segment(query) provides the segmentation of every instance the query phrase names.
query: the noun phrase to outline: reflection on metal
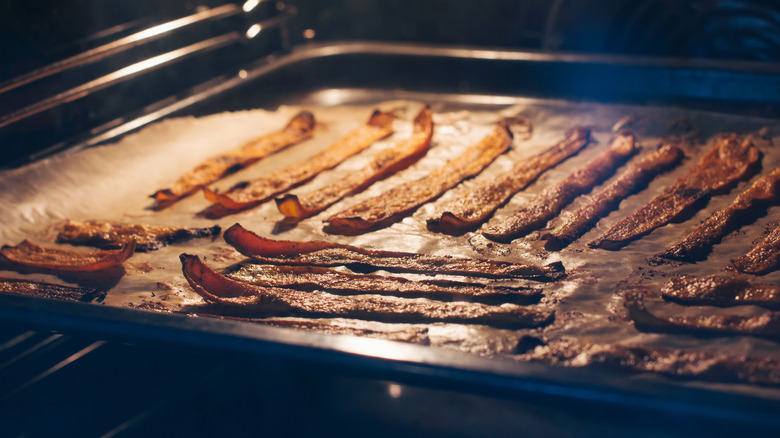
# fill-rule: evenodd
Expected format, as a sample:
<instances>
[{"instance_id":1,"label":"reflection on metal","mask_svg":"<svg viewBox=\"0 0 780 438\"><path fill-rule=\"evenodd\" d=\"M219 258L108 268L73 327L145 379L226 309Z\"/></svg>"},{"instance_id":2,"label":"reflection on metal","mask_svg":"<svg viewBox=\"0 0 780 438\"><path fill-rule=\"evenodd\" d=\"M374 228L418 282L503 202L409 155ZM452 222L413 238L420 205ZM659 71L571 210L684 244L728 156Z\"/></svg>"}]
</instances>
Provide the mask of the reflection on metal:
<instances>
[{"instance_id":1,"label":"reflection on metal","mask_svg":"<svg viewBox=\"0 0 780 438\"><path fill-rule=\"evenodd\" d=\"M258 0L248 0L243 4L242 8L244 12L249 12L256 8L260 3L260 1Z\"/></svg>"},{"instance_id":2,"label":"reflection on metal","mask_svg":"<svg viewBox=\"0 0 780 438\"><path fill-rule=\"evenodd\" d=\"M303 37L307 39L313 39L316 35L316 34L315 30L311 29L306 29L303 33Z\"/></svg>"},{"instance_id":3,"label":"reflection on metal","mask_svg":"<svg viewBox=\"0 0 780 438\"><path fill-rule=\"evenodd\" d=\"M402 393L402 388L400 385L396 384L389 384L388 387L388 393L391 398L397 399L401 397Z\"/></svg>"},{"instance_id":4,"label":"reflection on metal","mask_svg":"<svg viewBox=\"0 0 780 438\"><path fill-rule=\"evenodd\" d=\"M246 37L250 39L253 38L259 34L261 30L263 30L262 26L259 24L255 24L251 26L250 26L248 30L246 32Z\"/></svg>"},{"instance_id":5,"label":"reflection on metal","mask_svg":"<svg viewBox=\"0 0 780 438\"><path fill-rule=\"evenodd\" d=\"M39 113L65 103L82 98L92 93L169 64L195 54L202 53L220 48L240 40L241 36L235 31L230 33L181 48L131 65L77 87L38 102L21 110L0 118L0 128L22 119Z\"/></svg>"},{"instance_id":6,"label":"reflection on metal","mask_svg":"<svg viewBox=\"0 0 780 438\"><path fill-rule=\"evenodd\" d=\"M185 17L152 27L71 57L48 65L44 67L0 84L0 94L32 82L55 74L71 68L95 62L105 57L155 40L172 31L205 21L236 15L242 11L236 4L227 4L216 8L207 10Z\"/></svg>"}]
</instances>

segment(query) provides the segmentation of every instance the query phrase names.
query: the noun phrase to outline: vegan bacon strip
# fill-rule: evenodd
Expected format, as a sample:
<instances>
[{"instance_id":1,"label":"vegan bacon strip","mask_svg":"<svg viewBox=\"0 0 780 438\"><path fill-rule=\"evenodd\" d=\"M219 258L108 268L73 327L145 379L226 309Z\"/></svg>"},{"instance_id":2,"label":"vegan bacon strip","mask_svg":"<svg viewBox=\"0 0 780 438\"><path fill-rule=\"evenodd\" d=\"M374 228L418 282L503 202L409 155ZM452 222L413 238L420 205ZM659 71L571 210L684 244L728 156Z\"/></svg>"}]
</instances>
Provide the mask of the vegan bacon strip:
<instances>
[{"instance_id":1,"label":"vegan bacon strip","mask_svg":"<svg viewBox=\"0 0 780 438\"><path fill-rule=\"evenodd\" d=\"M105 291L94 289L72 287L48 283L25 280L21 279L5 278L0 277L0 292L11 294L70 301L81 301L88 302L96 299L100 300L105 297Z\"/></svg>"},{"instance_id":2,"label":"vegan bacon strip","mask_svg":"<svg viewBox=\"0 0 780 438\"><path fill-rule=\"evenodd\" d=\"M267 239L245 229L237 223L223 233L224 240L245 256L251 257L261 263L293 265L338 266L342 265L371 271L381 269L397 272L414 272L428 274L448 274L495 278L527 278L543 281L556 280L564 275L564 267L559 261L541 267L529 265L491 260L445 256L432 256L410 253L363 249L348 245L322 241L299 242Z\"/></svg>"},{"instance_id":3,"label":"vegan bacon strip","mask_svg":"<svg viewBox=\"0 0 780 438\"><path fill-rule=\"evenodd\" d=\"M608 177L630 156L636 152L637 148L634 135L622 134L615 138L611 146L586 164L570 174L562 180L547 188L541 193L524 205L509 218L501 219L494 218L488 222L482 231L483 235L494 241L507 242L524 235L543 226L552 218L559 214L562 209L578 196L588 192L596 185Z\"/></svg>"},{"instance_id":4,"label":"vegan bacon strip","mask_svg":"<svg viewBox=\"0 0 780 438\"><path fill-rule=\"evenodd\" d=\"M642 331L676 333L685 333L720 336L737 335L752 336L780 340L780 313L769 311L757 316L722 315L665 317L660 317L653 314L645 308L642 291L628 291L624 294L625 304L629 317L633 321L636 328Z\"/></svg>"},{"instance_id":5,"label":"vegan bacon strip","mask_svg":"<svg viewBox=\"0 0 780 438\"><path fill-rule=\"evenodd\" d=\"M438 197L462 181L478 174L497 157L508 149L512 142L512 134L506 122L497 124L492 133L468 148L460 155L424 178L399 185L382 194L336 214L326 220L325 231L334 234L354 235L392 224L424 204Z\"/></svg>"},{"instance_id":6,"label":"vegan bacon strip","mask_svg":"<svg viewBox=\"0 0 780 438\"><path fill-rule=\"evenodd\" d=\"M684 304L699 305L709 305L727 307L742 305L755 305L775 309L780 309L780 287L764 284L753 284L742 278L714 276L696 277L686 276L674 277L662 288L662 296L666 299Z\"/></svg>"},{"instance_id":7,"label":"vegan bacon strip","mask_svg":"<svg viewBox=\"0 0 780 438\"><path fill-rule=\"evenodd\" d=\"M731 261L727 269L733 271L755 275L762 275L773 271L780 267L780 226L776 226L762 241L746 254Z\"/></svg>"},{"instance_id":8,"label":"vegan bacon strip","mask_svg":"<svg viewBox=\"0 0 780 438\"><path fill-rule=\"evenodd\" d=\"M208 200L231 210L242 210L261 204L274 196L311 179L321 172L334 167L349 157L363 150L375 142L390 135L394 131L392 126L394 118L391 114L376 110L371 116L365 125L353 131L349 134L326 150L303 162L291 165L283 169L251 181L239 183L224 193L204 187L204 194Z\"/></svg>"},{"instance_id":9,"label":"vegan bacon strip","mask_svg":"<svg viewBox=\"0 0 780 438\"><path fill-rule=\"evenodd\" d=\"M284 129L255 139L237 149L212 158L200 164L190 172L182 176L172 187L159 190L151 196L158 202L157 208L163 208L213 182L252 164L263 158L288 146L298 143L311 137L315 126L314 116L309 111L300 111L287 125Z\"/></svg>"},{"instance_id":10,"label":"vegan bacon strip","mask_svg":"<svg viewBox=\"0 0 780 438\"><path fill-rule=\"evenodd\" d=\"M227 274L229 278L258 286L292 288L302 290L311 290L316 289L338 294L375 294L417 298L427 298L439 300L473 301L492 304L505 302L520 303L528 303L541 297L541 289L529 287L505 287L446 280L412 280L400 277L366 274L352 274L315 266L277 266L250 264L244 264L237 271Z\"/></svg>"},{"instance_id":11,"label":"vegan bacon strip","mask_svg":"<svg viewBox=\"0 0 780 438\"><path fill-rule=\"evenodd\" d=\"M415 322L443 322L467 324L482 324L500 328L513 329L542 326L552 321L553 311L508 304L498 306L461 302L438 302L420 298L412 299L382 296L376 294L345 297L317 291L305 292L292 289L258 286L233 280L217 273L202 263L197 256L181 254L183 274L194 290L208 302L216 304L228 311L273 316L341 317L376 321L402 323Z\"/></svg>"},{"instance_id":12,"label":"vegan bacon strip","mask_svg":"<svg viewBox=\"0 0 780 438\"><path fill-rule=\"evenodd\" d=\"M137 252L157 250L169 244L193 238L218 236L221 231L219 225L208 228L198 228L159 226L140 224L124 224L115 222L99 221L94 220L85 222L77 222L68 220L63 226L57 237L57 242L99 247L100 248L116 248L130 241L135 241Z\"/></svg>"},{"instance_id":13,"label":"vegan bacon strip","mask_svg":"<svg viewBox=\"0 0 780 438\"><path fill-rule=\"evenodd\" d=\"M41 247L31 242L25 240L16 246L3 246L0 250L0 259L21 267L54 271L96 271L106 269L120 264L131 256L134 252L136 244L132 241L122 244L119 249L99 251L91 253L86 253Z\"/></svg>"},{"instance_id":14,"label":"vegan bacon strip","mask_svg":"<svg viewBox=\"0 0 780 438\"><path fill-rule=\"evenodd\" d=\"M527 160L518 161L511 170L495 179L487 180L479 185L459 191L452 201L439 208L435 216L427 219L427 228L432 231L455 235L459 235L476 228L489 218L492 213L502 205L514 194L525 188L541 174L578 152L590 142L590 130L582 127L571 130L565 139L554 146Z\"/></svg>"},{"instance_id":15,"label":"vegan bacon strip","mask_svg":"<svg viewBox=\"0 0 780 438\"><path fill-rule=\"evenodd\" d=\"M780 202L780 166L772 172L758 179L753 185L738 196L731 205L716 212L709 216L707 220L693 230L679 242L656 257L687 262L691 262L704 259L714 245L729 233L738 227L739 223L754 216L753 214L757 209Z\"/></svg>"},{"instance_id":16,"label":"vegan bacon strip","mask_svg":"<svg viewBox=\"0 0 780 438\"><path fill-rule=\"evenodd\" d=\"M577 239L589 229L602 217L617 207L620 201L647 184L657 174L677 164L683 156L682 150L676 146L668 144L634 162L616 179L594 196L589 197L568 219L540 238L546 240L545 249L550 250L559 250Z\"/></svg>"},{"instance_id":17,"label":"vegan bacon strip","mask_svg":"<svg viewBox=\"0 0 780 438\"><path fill-rule=\"evenodd\" d=\"M375 182L393 173L405 168L425 154L432 138L433 132L433 122L430 108L424 107L414 120L414 131L411 137L393 147L380 151L368 165L342 179L305 196L299 197L294 194L288 194L276 199L277 207L282 214L289 219L300 220L317 214L344 197L361 191Z\"/></svg>"},{"instance_id":18,"label":"vegan bacon strip","mask_svg":"<svg viewBox=\"0 0 780 438\"><path fill-rule=\"evenodd\" d=\"M759 159L759 151L750 138L734 135L728 135L719 139L709 152L702 157L696 165L678 179L661 194L652 199L649 203L617 223L601 236L588 245L595 247L614 250L618 249L632 241L677 218L694 206L698 201L718 190L722 189L752 174Z\"/></svg>"}]
</instances>

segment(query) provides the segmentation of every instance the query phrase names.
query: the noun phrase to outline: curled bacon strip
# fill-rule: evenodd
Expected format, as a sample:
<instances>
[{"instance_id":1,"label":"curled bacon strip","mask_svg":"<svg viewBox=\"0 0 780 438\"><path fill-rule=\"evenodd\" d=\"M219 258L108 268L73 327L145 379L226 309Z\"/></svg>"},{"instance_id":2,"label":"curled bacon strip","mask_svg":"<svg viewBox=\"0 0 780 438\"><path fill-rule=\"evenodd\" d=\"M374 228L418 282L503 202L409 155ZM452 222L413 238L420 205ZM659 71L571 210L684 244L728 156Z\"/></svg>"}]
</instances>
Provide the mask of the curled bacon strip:
<instances>
[{"instance_id":1,"label":"curled bacon strip","mask_svg":"<svg viewBox=\"0 0 780 438\"><path fill-rule=\"evenodd\" d=\"M506 123L499 123L493 132L476 144L468 148L460 155L424 178L399 185L380 195L338 213L327 219L324 229L327 233L351 235L363 233L367 231L392 224L424 204L436 198L465 179L475 176L479 173L499 155L505 152L512 143L512 134Z\"/></svg>"},{"instance_id":2,"label":"curled bacon strip","mask_svg":"<svg viewBox=\"0 0 780 438\"><path fill-rule=\"evenodd\" d=\"M318 289L338 294L370 294L391 295L410 298L427 298L445 301L472 301L493 304L508 302L517 304L537 301L542 295L541 289L525 286L494 286L448 280L412 280L401 277L366 274L353 274L315 266L277 266L250 264L244 264L236 271L227 275L231 278L242 282L260 286L290 288L302 290Z\"/></svg>"},{"instance_id":3,"label":"curled bacon strip","mask_svg":"<svg viewBox=\"0 0 780 438\"><path fill-rule=\"evenodd\" d=\"M288 194L276 199L278 209L287 219L300 220L317 214L344 197L361 191L375 182L405 168L425 154L432 138L433 132L433 122L430 108L424 107L414 120L414 131L411 137L393 147L380 151L368 165L344 178L305 196L299 197L294 194Z\"/></svg>"},{"instance_id":4,"label":"curled bacon strip","mask_svg":"<svg viewBox=\"0 0 780 438\"><path fill-rule=\"evenodd\" d=\"M672 145L664 145L656 151L646 155L633 163L616 179L594 196L589 197L568 219L540 238L546 240L545 249L550 250L559 250L577 239L589 229L602 217L617 207L621 200L625 198L641 187L645 186L658 173L678 163L683 156L682 149Z\"/></svg>"},{"instance_id":5,"label":"curled bacon strip","mask_svg":"<svg viewBox=\"0 0 780 438\"><path fill-rule=\"evenodd\" d=\"M586 193L609 176L626 160L637 150L634 136L629 134L620 134L613 142L611 146L580 168L576 170L557 183L553 184L520 208L510 218L504 219L494 218L486 224L482 232L486 237L494 241L507 242L524 235L543 226L551 219L560 213L563 208L579 195Z\"/></svg>"},{"instance_id":6,"label":"curled bacon strip","mask_svg":"<svg viewBox=\"0 0 780 438\"><path fill-rule=\"evenodd\" d=\"M590 130L582 127L571 130L565 139L554 146L531 158L518 161L511 170L495 179L487 180L482 184L460 190L452 201L440 207L435 216L427 219L427 228L432 231L455 235L459 235L476 228L490 217L492 213L502 205L513 195L526 187L544 172L565 160L579 151L590 142Z\"/></svg>"},{"instance_id":7,"label":"curled bacon strip","mask_svg":"<svg viewBox=\"0 0 780 438\"><path fill-rule=\"evenodd\" d=\"M780 202L780 166L772 172L758 179L753 185L738 196L731 205L714 213L679 242L657 257L680 261L690 262L704 259L713 246L729 233L739 226L740 221L754 218L753 213L759 208Z\"/></svg>"},{"instance_id":8,"label":"curled bacon strip","mask_svg":"<svg viewBox=\"0 0 780 438\"><path fill-rule=\"evenodd\" d=\"M686 276L674 277L662 288L662 296L666 299L684 304L721 306L726 307L742 305L754 305L776 309L780 309L780 287L764 284L753 284L742 278L714 276L696 277Z\"/></svg>"},{"instance_id":9,"label":"curled bacon strip","mask_svg":"<svg viewBox=\"0 0 780 438\"><path fill-rule=\"evenodd\" d=\"M749 137L730 135L719 139L709 152L702 157L696 165L678 179L661 194L632 214L620 221L589 245L593 247L615 250L667 223L679 217L695 205L700 200L716 191L724 188L753 173L756 164L760 158L758 149Z\"/></svg>"},{"instance_id":10,"label":"curled bacon strip","mask_svg":"<svg viewBox=\"0 0 780 438\"><path fill-rule=\"evenodd\" d=\"M543 281L556 280L564 275L564 267L559 261L541 267L500 261L446 256L432 256L410 253L362 249L353 246L321 241L298 242L266 239L244 228L240 224L235 224L223 233L224 240L244 255L263 263L293 265L337 266L343 265L365 270L383 269L398 272L415 272L427 274L450 274L494 278L528 278Z\"/></svg>"},{"instance_id":11,"label":"curled bacon strip","mask_svg":"<svg viewBox=\"0 0 780 438\"><path fill-rule=\"evenodd\" d=\"M765 238L750 251L746 254L731 261L727 269L728 270L755 275L763 275L778 269L780 266L780 226L776 226Z\"/></svg>"},{"instance_id":12,"label":"curled bacon strip","mask_svg":"<svg viewBox=\"0 0 780 438\"><path fill-rule=\"evenodd\" d=\"M719 336L734 335L740 335L762 337L776 340L780 340L780 312L766 312L757 316L721 315L697 316L665 317L656 316L646 309L643 300L643 291L628 291L624 294L625 306L628 311L629 318L633 321L636 328L643 331L655 332L684 333Z\"/></svg>"},{"instance_id":13,"label":"curled bacon strip","mask_svg":"<svg viewBox=\"0 0 780 438\"><path fill-rule=\"evenodd\" d=\"M84 288L71 287L49 283L9 278L0 278L0 292L19 295L39 297L41 298L88 302L96 299L99 301L105 297L106 292L101 290Z\"/></svg>"},{"instance_id":14,"label":"curled bacon strip","mask_svg":"<svg viewBox=\"0 0 780 438\"><path fill-rule=\"evenodd\" d=\"M513 329L542 326L552 321L553 311L508 304L489 306L483 304L462 302L438 302L420 298L412 299L374 295L366 295L345 297L316 291L306 292L289 289L258 286L240 282L219 274L208 267L196 256L181 254L183 275L196 292L206 300L230 311L272 316L290 315L316 317L341 317L386 322L406 323L413 322L442 322L468 324L483 324L501 328Z\"/></svg>"},{"instance_id":15,"label":"curled bacon strip","mask_svg":"<svg viewBox=\"0 0 780 438\"><path fill-rule=\"evenodd\" d=\"M208 228L201 228L158 226L139 224L123 224L114 222L100 221L75 222L69 220L63 226L57 237L57 242L99 247L100 248L116 248L127 242L135 241L137 252L157 250L169 244L193 238L218 236L221 231L219 225Z\"/></svg>"},{"instance_id":16,"label":"curled bacon strip","mask_svg":"<svg viewBox=\"0 0 780 438\"><path fill-rule=\"evenodd\" d=\"M134 252L136 245L134 241L123 244L118 250L108 250L86 253L41 247L31 242L25 240L17 246L3 246L0 250L0 258L17 266L28 268L55 271L96 271L106 269L120 264L130 257Z\"/></svg>"},{"instance_id":17,"label":"curled bacon strip","mask_svg":"<svg viewBox=\"0 0 780 438\"><path fill-rule=\"evenodd\" d=\"M263 158L284 148L312 137L315 124L314 116L309 111L300 111L282 130L256 138L238 149L226 153L212 158L200 164L190 172L182 176L172 187L159 190L151 196L158 202L157 208L161 209L211 183L252 164Z\"/></svg>"},{"instance_id":18,"label":"curled bacon strip","mask_svg":"<svg viewBox=\"0 0 780 438\"><path fill-rule=\"evenodd\" d=\"M352 132L326 150L304 162L291 165L278 171L251 181L239 183L226 192L219 192L204 187L204 194L209 201L230 210L242 210L256 206L293 187L314 178L318 173L334 167L347 158L363 150L375 142L390 135L393 131L392 125L394 118L391 114L375 111L364 126Z\"/></svg>"}]
</instances>

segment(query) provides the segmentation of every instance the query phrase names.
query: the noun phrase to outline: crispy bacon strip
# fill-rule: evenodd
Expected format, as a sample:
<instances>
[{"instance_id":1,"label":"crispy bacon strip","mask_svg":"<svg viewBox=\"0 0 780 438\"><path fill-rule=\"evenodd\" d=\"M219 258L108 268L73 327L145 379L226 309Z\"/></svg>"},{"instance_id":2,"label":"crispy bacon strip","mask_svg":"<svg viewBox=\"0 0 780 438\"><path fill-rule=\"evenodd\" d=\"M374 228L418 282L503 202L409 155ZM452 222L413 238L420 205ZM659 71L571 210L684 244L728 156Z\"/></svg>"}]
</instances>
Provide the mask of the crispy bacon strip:
<instances>
[{"instance_id":1,"label":"crispy bacon strip","mask_svg":"<svg viewBox=\"0 0 780 438\"><path fill-rule=\"evenodd\" d=\"M750 175L754 172L759 159L759 151L750 138L733 135L720 138L710 151L700 159L696 165L678 179L661 194L652 199L649 203L617 223L604 234L588 245L592 247L615 250L667 223L679 217L691 208L700 200Z\"/></svg>"},{"instance_id":2,"label":"crispy bacon strip","mask_svg":"<svg viewBox=\"0 0 780 438\"><path fill-rule=\"evenodd\" d=\"M527 160L518 161L511 170L495 179L487 180L481 184L460 190L453 200L439 208L435 216L427 219L427 228L432 231L455 235L459 235L476 228L485 221L514 194L525 188L541 174L575 154L588 144L590 140L590 129L578 127L572 130L564 140L541 153Z\"/></svg>"},{"instance_id":3,"label":"crispy bacon strip","mask_svg":"<svg viewBox=\"0 0 780 438\"><path fill-rule=\"evenodd\" d=\"M716 275L703 277L680 276L671 278L662 289L662 296L666 299L684 304L699 305L709 305L727 307L742 305L755 305L775 309L780 309L780 287L764 284L752 284L743 278L717 276Z\"/></svg>"},{"instance_id":4,"label":"crispy bacon strip","mask_svg":"<svg viewBox=\"0 0 780 438\"><path fill-rule=\"evenodd\" d=\"M487 306L483 304L460 302L438 302L420 298L412 299L374 295L368 295L345 297L317 291L307 292L281 288L258 286L240 282L216 273L200 261L197 256L181 254L184 276L196 292L209 302L217 304L229 310L260 315L326 317L342 317L387 322L405 323L410 322L443 322L467 324L480 324L512 329L542 326L552 321L553 311L508 304L497 306Z\"/></svg>"},{"instance_id":5,"label":"crispy bacon strip","mask_svg":"<svg viewBox=\"0 0 780 438\"><path fill-rule=\"evenodd\" d=\"M426 153L433 134L433 120L430 108L426 106L419 112L414 121L414 132L410 138L399 143L394 147L380 151L367 166L351 174L340 180L302 197L289 193L275 200L279 210L287 219L300 220L315 215L346 196L362 191L373 183L407 167Z\"/></svg>"},{"instance_id":6,"label":"crispy bacon strip","mask_svg":"<svg viewBox=\"0 0 780 438\"><path fill-rule=\"evenodd\" d=\"M758 316L719 315L701 316L658 317L647 310L644 305L642 291L628 291L624 294L625 304L629 317L633 321L636 328L643 331L654 332L685 333L719 336L736 335L752 336L780 340L780 312L769 311Z\"/></svg>"},{"instance_id":7,"label":"crispy bacon strip","mask_svg":"<svg viewBox=\"0 0 780 438\"><path fill-rule=\"evenodd\" d=\"M378 196L335 214L326 220L325 231L329 233L351 235L358 234L389 225L408 215L420 206L438 197L462 181L478 174L499 155L507 151L512 142L512 134L507 124L502 122L497 125L493 132L476 144L469 147L461 155L422 179L401 184Z\"/></svg>"},{"instance_id":8,"label":"crispy bacon strip","mask_svg":"<svg viewBox=\"0 0 780 438\"><path fill-rule=\"evenodd\" d=\"M600 219L619 205L620 201L641 188L646 186L655 175L677 164L683 157L683 151L676 146L668 144L634 162L616 179L594 196L590 197L565 221L561 223L550 232L540 237L547 242L544 247L548 250L559 250L580 237Z\"/></svg>"},{"instance_id":9,"label":"crispy bacon strip","mask_svg":"<svg viewBox=\"0 0 780 438\"><path fill-rule=\"evenodd\" d=\"M223 234L225 241L241 253L262 263L292 265L336 266L344 265L363 270L373 270L382 269L398 272L414 272L428 274L448 274L495 278L527 278L543 281L556 280L564 275L563 265L558 261L542 267L491 260L442 256L432 256L410 253L362 249L353 246L321 241L298 242L266 239L244 228L236 223Z\"/></svg>"},{"instance_id":10,"label":"crispy bacon strip","mask_svg":"<svg viewBox=\"0 0 780 438\"><path fill-rule=\"evenodd\" d=\"M204 187L204 193L207 199L211 202L232 210L241 210L253 207L270 199L274 196L311 179L321 172L334 167L349 157L363 150L375 142L390 135L394 131L392 126L394 118L391 114L376 110L371 116L365 125L355 130L326 150L303 162L291 165L281 170L248 182L239 183L224 193Z\"/></svg>"},{"instance_id":11,"label":"crispy bacon strip","mask_svg":"<svg viewBox=\"0 0 780 438\"><path fill-rule=\"evenodd\" d=\"M626 159L636 152L637 148L634 135L622 134L615 138L611 146L586 164L570 174L562 180L547 188L519 209L508 219L493 219L487 223L482 232L489 239L501 242L508 242L543 226L552 218L559 214L562 209L578 196L587 192L611 175Z\"/></svg>"},{"instance_id":12,"label":"crispy bacon strip","mask_svg":"<svg viewBox=\"0 0 780 438\"><path fill-rule=\"evenodd\" d=\"M718 382L743 382L768 385L780 385L780 361L769 358L763 358L740 355L713 354L674 349L667 349L629 345L614 345L592 344L563 341L554 341L538 347L519 358L526 360L570 367L582 367L591 366L640 372L652 372L676 378L697 379Z\"/></svg>"},{"instance_id":13,"label":"crispy bacon strip","mask_svg":"<svg viewBox=\"0 0 780 438\"><path fill-rule=\"evenodd\" d=\"M664 252L656 256L660 258L686 262L691 262L705 259L712 247L728 234L739 226L745 220L754 219L757 210L780 202L780 166L772 172L758 179L753 185L738 196L731 205L714 213L679 242Z\"/></svg>"},{"instance_id":14,"label":"crispy bacon strip","mask_svg":"<svg viewBox=\"0 0 780 438\"><path fill-rule=\"evenodd\" d=\"M0 292L11 294L70 301L79 301L88 302L96 299L99 301L105 297L106 292L101 290L66 286L49 283L32 281L26 280L0 277Z\"/></svg>"},{"instance_id":15,"label":"crispy bacon strip","mask_svg":"<svg viewBox=\"0 0 780 438\"><path fill-rule=\"evenodd\" d=\"M180 178L172 187L159 190L151 196L158 202L158 208L163 208L209 184L252 164L265 157L289 146L304 141L312 136L315 124L314 116L309 111L300 111L287 125L284 129L257 138L237 149L212 158L200 164L194 169Z\"/></svg>"},{"instance_id":16,"label":"crispy bacon strip","mask_svg":"<svg viewBox=\"0 0 780 438\"><path fill-rule=\"evenodd\" d=\"M732 260L726 269L732 271L755 275L763 275L778 269L780 266L780 226L776 226L762 241L746 254L742 256Z\"/></svg>"},{"instance_id":17,"label":"crispy bacon strip","mask_svg":"<svg viewBox=\"0 0 780 438\"><path fill-rule=\"evenodd\" d=\"M116 248L127 242L135 241L137 252L157 250L169 244L194 238L219 236L221 229L218 225L208 228L171 227L140 224L126 224L93 220L85 222L77 222L68 220L63 226L57 237L57 242L91 246L102 248Z\"/></svg>"},{"instance_id":18,"label":"crispy bacon strip","mask_svg":"<svg viewBox=\"0 0 780 438\"><path fill-rule=\"evenodd\" d=\"M130 257L134 252L136 244L132 241L125 243L117 250L109 250L86 253L41 247L31 242L25 240L16 246L3 246L0 250L0 258L17 266L35 269L42 269L52 271L96 271L106 269L120 264Z\"/></svg>"},{"instance_id":19,"label":"crispy bacon strip","mask_svg":"<svg viewBox=\"0 0 780 438\"><path fill-rule=\"evenodd\" d=\"M251 264L244 264L237 271L227 274L230 278L257 286L291 288L302 290L321 290L333 293L350 295L361 294L371 294L390 295L411 298L426 298L450 301L473 301L492 304L508 302L523 304L538 300L541 296L541 290L533 287L512 287L492 286L448 280L412 280L401 277L381 275L347 273L317 266L275 266Z\"/></svg>"}]
</instances>

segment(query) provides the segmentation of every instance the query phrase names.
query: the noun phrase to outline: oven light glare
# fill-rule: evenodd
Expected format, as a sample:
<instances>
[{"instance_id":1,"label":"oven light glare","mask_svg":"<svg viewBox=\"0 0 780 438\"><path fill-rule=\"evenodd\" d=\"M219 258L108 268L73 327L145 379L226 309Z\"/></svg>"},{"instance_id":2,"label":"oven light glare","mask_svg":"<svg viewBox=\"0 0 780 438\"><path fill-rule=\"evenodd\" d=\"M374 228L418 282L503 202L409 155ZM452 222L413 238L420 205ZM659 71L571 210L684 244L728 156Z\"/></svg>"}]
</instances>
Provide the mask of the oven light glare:
<instances>
[{"instance_id":1,"label":"oven light glare","mask_svg":"<svg viewBox=\"0 0 780 438\"><path fill-rule=\"evenodd\" d=\"M260 3L259 0L248 0L243 4L242 8L244 12L249 12L253 10Z\"/></svg>"},{"instance_id":2,"label":"oven light glare","mask_svg":"<svg viewBox=\"0 0 780 438\"><path fill-rule=\"evenodd\" d=\"M246 37L251 39L258 35L262 29L262 27L258 24L254 24L248 29L246 33Z\"/></svg>"},{"instance_id":3,"label":"oven light glare","mask_svg":"<svg viewBox=\"0 0 780 438\"><path fill-rule=\"evenodd\" d=\"M389 384L388 387L388 393L391 398L397 399L401 397L402 393L402 388L400 385L396 384Z\"/></svg>"},{"instance_id":4,"label":"oven light glare","mask_svg":"<svg viewBox=\"0 0 780 438\"><path fill-rule=\"evenodd\" d=\"M239 70L238 74L239 78L244 79L245 79L248 77L248 73L247 71L242 69L243 70Z\"/></svg>"}]
</instances>

